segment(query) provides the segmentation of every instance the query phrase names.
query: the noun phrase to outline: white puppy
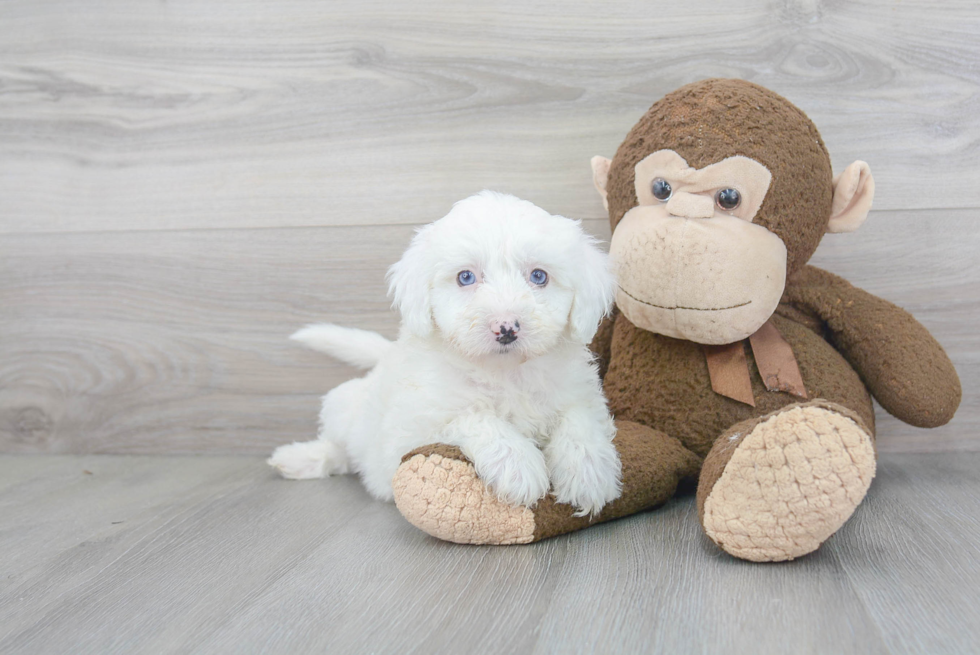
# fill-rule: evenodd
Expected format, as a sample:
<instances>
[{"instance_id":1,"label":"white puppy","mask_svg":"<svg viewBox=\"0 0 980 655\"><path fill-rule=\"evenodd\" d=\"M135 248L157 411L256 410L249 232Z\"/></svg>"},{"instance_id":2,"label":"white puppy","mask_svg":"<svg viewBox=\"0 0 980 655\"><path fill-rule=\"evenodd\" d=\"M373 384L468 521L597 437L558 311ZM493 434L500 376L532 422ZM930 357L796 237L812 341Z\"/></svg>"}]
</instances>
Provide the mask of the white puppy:
<instances>
[{"instance_id":1,"label":"white puppy","mask_svg":"<svg viewBox=\"0 0 980 655\"><path fill-rule=\"evenodd\" d=\"M398 341L392 342L375 333L329 325L309 326L291 338L371 372L337 387L324 396L318 440L279 447L267 462L288 478L303 479L356 470L370 493L382 500L392 499L392 479L404 455L420 446L438 442L458 446L473 463L479 476L505 502L531 506L551 489L558 501L576 506L579 515L594 514L621 493L621 463L612 442L615 429L602 394L597 371L587 346L612 302L614 281L605 256L575 221L549 214L527 201L487 190L457 203L447 216L419 230L401 260L388 270L389 289L403 318Z\"/></svg>"}]
</instances>

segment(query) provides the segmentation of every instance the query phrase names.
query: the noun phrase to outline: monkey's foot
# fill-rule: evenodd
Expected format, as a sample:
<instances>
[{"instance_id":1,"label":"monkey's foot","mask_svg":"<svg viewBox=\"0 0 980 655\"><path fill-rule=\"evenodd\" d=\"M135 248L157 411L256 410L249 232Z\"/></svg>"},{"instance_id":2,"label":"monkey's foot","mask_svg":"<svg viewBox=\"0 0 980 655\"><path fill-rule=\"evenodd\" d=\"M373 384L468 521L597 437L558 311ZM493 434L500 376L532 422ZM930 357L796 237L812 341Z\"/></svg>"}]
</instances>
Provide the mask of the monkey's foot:
<instances>
[{"instance_id":1,"label":"monkey's foot","mask_svg":"<svg viewBox=\"0 0 980 655\"><path fill-rule=\"evenodd\" d=\"M457 543L480 544L524 544L581 529L597 523L632 514L664 503L673 495L680 479L696 477L701 464L701 459L686 449L675 439L635 423L617 422L618 433L614 443L621 456L623 491L620 498L606 505L596 518L576 517L572 506L558 503L550 493L532 508L509 505L499 500L477 475L474 468L457 447L435 444L418 449L405 456L392 481L396 506L409 522L432 536Z\"/></svg>"},{"instance_id":2,"label":"monkey's foot","mask_svg":"<svg viewBox=\"0 0 980 655\"><path fill-rule=\"evenodd\" d=\"M489 491L478 477L473 466L457 447L435 444L414 451L405 456L392 481L396 507L414 526L438 538L458 543L483 544L524 544L534 540L535 524L533 512L526 507L506 504Z\"/></svg>"},{"instance_id":3,"label":"monkey's foot","mask_svg":"<svg viewBox=\"0 0 980 655\"><path fill-rule=\"evenodd\" d=\"M833 403L819 400L808 403L792 405L771 414L735 425L717 440L706 458L698 488L697 505L704 532L721 548L735 557L755 561L777 561L790 560L814 551L843 525L862 501L875 474L876 461L873 437L853 412Z\"/></svg>"}]
</instances>

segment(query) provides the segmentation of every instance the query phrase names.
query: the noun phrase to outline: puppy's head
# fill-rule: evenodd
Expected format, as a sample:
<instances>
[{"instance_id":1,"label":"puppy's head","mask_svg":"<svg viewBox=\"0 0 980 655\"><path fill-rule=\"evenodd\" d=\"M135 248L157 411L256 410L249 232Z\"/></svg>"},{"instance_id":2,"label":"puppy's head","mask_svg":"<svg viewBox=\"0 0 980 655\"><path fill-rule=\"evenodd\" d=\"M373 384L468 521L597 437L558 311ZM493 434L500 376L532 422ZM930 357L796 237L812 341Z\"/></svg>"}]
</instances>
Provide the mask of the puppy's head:
<instances>
[{"instance_id":1,"label":"puppy's head","mask_svg":"<svg viewBox=\"0 0 980 655\"><path fill-rule=\"evenodd\" d=\"M615 283L605 255L598 249L594 240L583 232L578 222L550 214L532 204L508 195L486 191L456 203L447 216L419 230L405 254L388 272L389 290L402 316L402 331L420 338L438 334L465 357L512 354L527 358L548 352L562 339L588 344L611 305Z\"/></svg>"}]
</instances>

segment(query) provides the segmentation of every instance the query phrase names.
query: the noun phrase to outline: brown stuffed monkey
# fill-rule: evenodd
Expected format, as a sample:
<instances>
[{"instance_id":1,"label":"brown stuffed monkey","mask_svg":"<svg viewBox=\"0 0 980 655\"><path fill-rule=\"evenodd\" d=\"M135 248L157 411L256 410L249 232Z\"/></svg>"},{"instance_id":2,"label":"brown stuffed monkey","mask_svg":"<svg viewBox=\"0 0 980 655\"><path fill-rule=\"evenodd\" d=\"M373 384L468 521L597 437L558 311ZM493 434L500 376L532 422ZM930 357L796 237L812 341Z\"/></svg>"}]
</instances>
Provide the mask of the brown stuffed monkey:
<instances>
[{"instance_id":1,"label":"brown stuffed monkey","mask_svg":"<svg viewBox=\"0 0 980 655\"><path fill-rule=\"evenodd\" d=\"M594 181L608 209L613 233L609 249L620 282L615 307L593 341L606 396L619 428L615 442L623 463L623 495L590 521L548 496L532 508L506 506L485 488L459 449L437 444L407 454L394 480L396 504L410 522L441 539L467 543L527 543L664 504L683 480L697 480L697 509L706 535L735 557L759 561L785 561L811 552L841 527L864 497L876 470L873 395L887 412L917 427L937 427L950 421L962 397L957 373L940 345L909 313L807 263L825 233L857 230L870 209L875 186L866 163L856 161L834 178L827 150L813 123L796 107L773 92L745 81L713 79L684 86L655 103L632 129L612 160L593 157Z\"/></svg>"}]
</instances>

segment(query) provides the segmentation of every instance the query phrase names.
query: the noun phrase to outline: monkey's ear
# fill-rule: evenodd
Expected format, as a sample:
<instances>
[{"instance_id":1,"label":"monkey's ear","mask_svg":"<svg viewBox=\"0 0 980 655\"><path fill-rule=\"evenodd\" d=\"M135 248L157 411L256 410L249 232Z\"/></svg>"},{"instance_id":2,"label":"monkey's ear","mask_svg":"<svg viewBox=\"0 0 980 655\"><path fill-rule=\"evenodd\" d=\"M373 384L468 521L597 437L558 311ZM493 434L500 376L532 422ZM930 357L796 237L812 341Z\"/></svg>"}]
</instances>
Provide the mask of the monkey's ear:
<instances>
[{"instance_id":1,"label":"monkey's ear","mask_svg":"<svg viewBox=\"0 0 980 655\"><path fill-rule=\"evenodd\" d=\"M601 156L594 156L591 160L591 165L593 173L593 182L602 199L605 208L608 212L607 185L608 176L611 164L611 160Z\"/></svg>"},{"instance_id":2,"label":"monkey's ear","mask_svg":"<svg viewBox=\"0 0 980 655\"><path fill-rule=\"evenodd\" d=\"M850 232L857 230L867 217L872 205L875 187L868 163L859 160L852 163L840 174L835 177L833 181L834 190L831 216L828 223L827 232L833 233Z\"/></svg>"}]
</instances>

